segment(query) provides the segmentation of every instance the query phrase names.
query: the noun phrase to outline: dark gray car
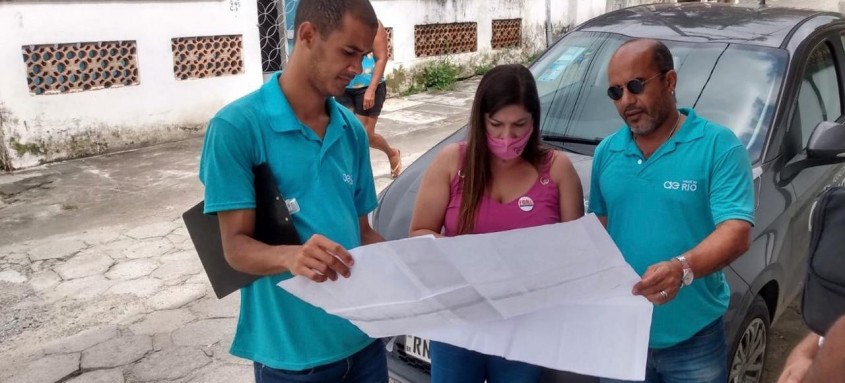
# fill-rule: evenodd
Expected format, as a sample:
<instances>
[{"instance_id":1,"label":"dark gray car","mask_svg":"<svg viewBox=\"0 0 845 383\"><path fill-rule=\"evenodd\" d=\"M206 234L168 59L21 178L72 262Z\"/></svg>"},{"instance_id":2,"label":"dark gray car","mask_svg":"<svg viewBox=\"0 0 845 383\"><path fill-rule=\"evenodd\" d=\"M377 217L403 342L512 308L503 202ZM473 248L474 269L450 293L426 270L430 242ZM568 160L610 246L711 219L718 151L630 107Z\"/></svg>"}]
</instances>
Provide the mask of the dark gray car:
<instances>
[{"instance_id":1,"label":"dark gray car","mask_svg":"<svg viewBox=\"0 0 845 383\"><path fill-rule=\"evenodd\" d=\"M608 86L606 68L610 56L621 43L636 36L660 39L671 49L679 76L676 94L680 106L692 106L700 116L731 128L747 148L753 168L757 218L750 250L724 270L731 287L731 303L726 316L731 382L758 382L762 374L770 324L798 293L805 274L808 243L808 216L816 196L826 187L845 184L845 123L843 108L843 88L845 84L845 22L839 14L780 8L754 8L695 3L639 6L608 13L578 26L543 53L530 67L536 78L542 102L542 134L544 143L566 152L573 161L588 195L592 153L600 140L624 125L606 94ZM430 150L412 165L380 196L380 206L373 216L375 228L389 239L406 238L416 193L423 173L433 157L445 144L463 139L465 127ZM426 352L425 340L400 337L388 360L393 378L414 382L428 382L428 363L418 357ZM564 381L569 374L550 372L543 378L548 381Z\"/></svg>"}]
</instances>

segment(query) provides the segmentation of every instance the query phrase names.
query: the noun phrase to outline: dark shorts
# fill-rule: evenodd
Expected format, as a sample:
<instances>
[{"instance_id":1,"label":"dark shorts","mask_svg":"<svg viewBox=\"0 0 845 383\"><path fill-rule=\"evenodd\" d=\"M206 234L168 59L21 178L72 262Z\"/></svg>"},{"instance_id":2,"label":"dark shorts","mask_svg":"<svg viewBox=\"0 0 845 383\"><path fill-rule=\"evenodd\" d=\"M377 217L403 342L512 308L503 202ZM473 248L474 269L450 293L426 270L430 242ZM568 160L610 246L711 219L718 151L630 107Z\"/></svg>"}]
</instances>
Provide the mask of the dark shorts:
<instances>
[{"instance_id":1,"label":"dark shorts","mask_svg":"<svg viewBox=\"0 0 845 383\"><path fill-rule=\"evenodd\" d=\"M375 95L375 99L373 107L367 110L363 110L363 105L364 95L368 87L355 88L353 89L347 88L343 95L336 97L336 100L340 103L353 111L357 115L372 117L377 117L379 116L386 97L386 87L385 82L381 82L376 89Z\"/></svg>"}]
</instances>

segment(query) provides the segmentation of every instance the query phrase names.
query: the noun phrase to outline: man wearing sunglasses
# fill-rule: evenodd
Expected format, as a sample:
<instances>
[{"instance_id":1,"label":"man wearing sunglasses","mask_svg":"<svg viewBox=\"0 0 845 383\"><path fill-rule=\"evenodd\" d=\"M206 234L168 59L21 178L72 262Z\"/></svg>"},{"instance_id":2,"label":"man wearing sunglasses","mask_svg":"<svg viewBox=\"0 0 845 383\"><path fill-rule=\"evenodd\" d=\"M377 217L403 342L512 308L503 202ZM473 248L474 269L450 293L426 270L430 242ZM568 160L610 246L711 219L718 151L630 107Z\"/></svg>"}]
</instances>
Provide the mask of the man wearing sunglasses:
<instances>
[{"instance_id":1,"label":"man wearing sunglasses","mask_svg":"<svg viewBox=\"0 0 845 383\"><path fill-rule=\"evenodd\" d=\"M643 277L632 289L633 294L643 296L654 304L645 382L727 382L726 347L722 317L729 304L729 288L721 269L746 251L750 243L750 229L753 224L753 192L751 167L745 148L730 130L701 118L691 109L677 107L674 93L678 79L671 53L665 45L656 40L636 39L625 43L612 55L608 68L608 94L626 125L602 141L595 151L592 170L589 210L599 217L627 261Z\"/></svg>"}]
</instances>

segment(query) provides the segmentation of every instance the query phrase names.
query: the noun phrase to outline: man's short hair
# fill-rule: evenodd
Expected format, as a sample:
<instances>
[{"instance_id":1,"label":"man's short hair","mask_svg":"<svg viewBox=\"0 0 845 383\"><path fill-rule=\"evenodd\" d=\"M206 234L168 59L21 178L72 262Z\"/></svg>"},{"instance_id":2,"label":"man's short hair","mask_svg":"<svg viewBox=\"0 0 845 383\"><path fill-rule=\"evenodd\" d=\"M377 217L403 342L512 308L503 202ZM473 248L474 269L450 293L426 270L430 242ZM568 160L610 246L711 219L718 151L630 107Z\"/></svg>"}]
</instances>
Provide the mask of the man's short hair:
<instances>
[{"instance_id":1,"label":"man's short hair","mask_svg":"<svg viewBox=\"0 0 845 383\"><path fill-rule=\"evenodd\" d=\"M643 38L636 38L627 41L620 46L620 48L626 45L636 42L642 42L646 41L651 44L652 52L652 59L654 64L660 73L664 73L674 69L673 57L667 46L659 40Z\"/></svg>"},{"instance_id":2,"label":"man's short hair","mask_svg":"<svg viewBox=\"0 0 845 383\"><path fill-rule=\"evenodd\" d=\"M653 60L658 69L661 73L670 71L674 69L674 65L673 58L670 51L666 45L659 41L656 41L653 52Z\"/></svg>"},{"instance_id":3,"label":"man's short hair","mask_svg":"<svg viewBox=\"0 0 845 383\"><path fill-rule=\"evenodd\" d=\"M340 27L344 15L349 14L364 24L376 29L378 28L378 20L369 0L303 0L298 4L294 24L295 31L297 31L302 23L307 21L311 23L316 27L323 39Z\"/></svg>"}]
</instances>

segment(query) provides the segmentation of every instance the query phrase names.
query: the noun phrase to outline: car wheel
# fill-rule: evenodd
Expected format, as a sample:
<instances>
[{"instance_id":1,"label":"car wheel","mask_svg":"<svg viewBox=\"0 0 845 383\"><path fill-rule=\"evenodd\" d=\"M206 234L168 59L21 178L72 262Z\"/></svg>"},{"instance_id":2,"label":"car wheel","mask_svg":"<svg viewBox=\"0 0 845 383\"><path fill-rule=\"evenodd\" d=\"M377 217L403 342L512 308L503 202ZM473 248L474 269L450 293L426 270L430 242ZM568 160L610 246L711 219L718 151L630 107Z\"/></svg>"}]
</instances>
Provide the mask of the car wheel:
<instances>
[{"instance_id":1,"label":"car wheel","mask_svg":"<svg viewBox=\"0 0 845 383\"><path fill-rule=\"evenodd\" d=\"M759 383L762 377L770 323L768 308L760 296L756 296L740 328L740 336L734 340L731 350L729 383Z\"/></svg>"}]
</instances>

